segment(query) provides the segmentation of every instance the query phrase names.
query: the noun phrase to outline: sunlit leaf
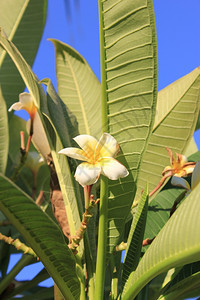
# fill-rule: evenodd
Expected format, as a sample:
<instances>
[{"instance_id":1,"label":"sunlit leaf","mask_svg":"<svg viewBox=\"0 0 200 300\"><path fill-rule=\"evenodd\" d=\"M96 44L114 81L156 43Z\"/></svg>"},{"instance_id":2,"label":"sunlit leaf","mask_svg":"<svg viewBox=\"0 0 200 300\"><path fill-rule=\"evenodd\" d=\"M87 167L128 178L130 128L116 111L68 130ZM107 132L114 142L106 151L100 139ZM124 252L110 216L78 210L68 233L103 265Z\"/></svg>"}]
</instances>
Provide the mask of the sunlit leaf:
<instances>
[{"instance_id":1,"label":"sunlit leaf","mask_svg":"<svg viewBox=\"0 0 200 300\"><path fill-rule=\"evenodd\" d=\"M138 198L147 181L149 184L149 190L152 191L157 185L162 177L161 173L166 166L170 164L168 153L164 147L169 147L174 152L181 153L183 154L193 134L199 110L200 96L200 69L196 68L192 72L171 84L158 93L157 112L153 132L149 141L148 146L142 161L138 183L138 189L137 196Z\"/></svg>"},{"instance_id":2,"label":"sunlit leaf","mask_svg":"<svg viewBox=\"0 0 200 300\"><path fill-rule=\"evenodd\" d=\"M152 1L143 0L141 1L118 1L113 4L113 1L102 1L100 5L100 27L102 78L102 96L103 98L102 111L104 122L102 125L104 130L108 128L109 133L114 136L120 145L121 151L117 158L129 169L130 175L122 180L109 182L108 224L108 252L111 253L114 247L119 240L124 227L125 220L128 213L135 194L135 185L143 153L153 124L157 94L157 48L155 30L154 15Z\"/></svg>"},{"instance_id":3,"label":"sunlit leaf","mask_svg":"<svg viewBox=\"0 0 200 300\"><path fill-rule=\"evenodd\" d=\"M58 92L61 98L65 104L77 118L79 129L80 134L89 134L98 138L100 137L101 131L101 107L100 92L101 94L100 84L98 80L85 60L78 52L68 45L54 39L51 39L55 47L56 55L56 69L58 84Z\"/></svg>"}]
</instances>

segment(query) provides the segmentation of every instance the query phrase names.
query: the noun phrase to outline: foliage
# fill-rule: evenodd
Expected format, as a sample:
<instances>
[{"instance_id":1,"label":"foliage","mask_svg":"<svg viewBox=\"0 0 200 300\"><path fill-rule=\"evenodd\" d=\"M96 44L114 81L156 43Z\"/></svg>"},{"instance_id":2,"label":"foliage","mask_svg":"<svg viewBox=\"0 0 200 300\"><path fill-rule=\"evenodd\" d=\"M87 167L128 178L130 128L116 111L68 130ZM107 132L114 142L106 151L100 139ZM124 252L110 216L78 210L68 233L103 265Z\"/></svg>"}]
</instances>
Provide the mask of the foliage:
<instances>
[{"instance_id":1,"label":"foliage","mask_svg":"<svg viewBox=\"0 0 200 300\"><path fill-rule=\"evenodd\" d=\"M199 296L200 227L199 210L200 177L194 162L200 161L200 152L196 152L186 160L182 153L192 154L196 146L192 138L194 131L199 128L200 68L196 69L157 93L158 72L156 32L152 0L99 1L100 52L101 56L101 84L83 57L73 48L58 40L50 39L55 47L58 93L49 78L39 81L30 66L34 60L45 23L47 0L20 0L17 8L12 1L0 0L1 7L0 52L1 79L0 101L1 105L0 118L0 266L1 275L0 294L1 299L10 299L17 295L22 295L24 299L122 299L148 299L148 291L151 299L182 299L186 296ZM25 266L36 262L35 256L43 263L44 269L30 281L17 284L14 278ZM12 108L17 109L23 106L30 115L31 119L27 122L7 111L26 86L30 95L23 94L26 100L23 104L21 98ZM188 191L171 184L171 176L183 176L190 183L192 175L197 187ZM18 251L23 253L22 258L7 275L7 269L10 255ZM54 281L54 289L42 288L37 284L51 276ZM166 147L179 154L170 160ZM125 257L121 259L121 250L125 250Z\"/></svg>"}]
</instances>

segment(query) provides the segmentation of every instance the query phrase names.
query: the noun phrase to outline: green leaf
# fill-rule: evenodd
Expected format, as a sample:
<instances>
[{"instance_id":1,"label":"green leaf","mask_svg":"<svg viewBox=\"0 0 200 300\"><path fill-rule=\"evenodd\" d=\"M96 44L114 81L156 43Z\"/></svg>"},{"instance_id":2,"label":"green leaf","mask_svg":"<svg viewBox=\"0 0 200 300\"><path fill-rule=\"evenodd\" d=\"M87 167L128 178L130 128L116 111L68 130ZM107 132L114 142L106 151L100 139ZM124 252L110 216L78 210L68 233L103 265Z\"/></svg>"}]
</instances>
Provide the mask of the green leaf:
<instances>
[{"instance_id":1,"label":"green leaf","mask_svg":"<svg viewBox=\"0 0 200 300\"><path fill-rule=\"evenodd\" d=\"M123 300L134 299L140 290L152 279L158 275L172 268L177 267L200 260L200 221L199 214L200 204L199 200L200 194L200 184L189 195L175 212L157 236L141 260L137 268L130 281L131 286L122 297Z\"/></svg>"},{"instance_id":2,"label":"green leaf","mask_svg":"<svg viewBox=\"0 0 200 300\"><path fill-rule=\"evenodd\" d=\"M102 1L100 5L101 14L100 21L100 26L102 77L102 88L103 102L102 106L103 130L108 130L109 133L114 136L120 145L121 151L117 158L122 163L129 169L130 175L122 180L114 181L109 181L108 225L108 252L111 253L121 237L127 215L130 209L135 193L135 182L137 178L143 153L145 149L147 141L153 125L157 94L157 50L153 6L152 1L143 0L131 1L124 2L118 1L115 4L110 1Z\"/></svg>"},{"instance_id":3,"label":"green leaf","mask_svg":"<svg viewBox=\"0 0 200 300\"><path fill-rule=\"evenodd\" d=\"M49 116L51 120L55 127L64 147L71 147L74 141L72 140L77 134L78 136L78 124L76 118L71 112L68 108L63 102L56 92L50 79L49 78L45 78L40 82L47 86L47 105L49 113Z\"/></svg>"},{"instance_id":4,"label":"green leaf","mask_svg":"<svg viewBox=\"0 0 200 300\"><path fill-rule=\"evenodd\" d=\"M81 200L81 196L78 184L73 177L73 172L70 168L67 158L65 155L58 154L59 150L64 149L63 143L66 143L65 146L70 146L70 142L68 128L68 122L69 122L66 109L62 110L62 101L59 97L54 89L52 84L50 80L46 81L47 85L47 107L48 111L44 111L43 117L47 130L47 137L51 148L51 152L59 181L60 186L62 193L68 220L70 228L70 232L73 237L80 226L80 215L83 210ZM54 114L57 109L58 115ZM41 106L44 106L44 103L41 103ZM65 133L65 129L67 130Z\"/></svg>"},{"instance_id":5,"label":"green leaf","mask_svg":"<svg viewBox=\"0 0 200 300\"><path fill-rule=\"evenodd\" d=\"M187 298L191 298L199 296L200 294L199 282L200 278L200 272L198 272L176 284L173 288L169 289L168 293L163 295L164 296L159 297L159 300L185 300L187 296Z\"/></svg>"},{"instance_id":6,"label":"green leaf","mask_svg":"<svg viewBox=\"0 0 200 300\"><path fill-rule=\"evenodd\" d=\"M174 187L170 186L170 188L160 191L158 195L150 202L148 210L144 239L148 238L151 239L155 237L166 223L169 219L170 213L170 211L174 203L177 199L183 199L183 198L185 194L185 190L180 188L178 189ZM143 249L145 252L148 248L149 247L144 247Z\"/></svg>"},{"instance_id":7,"label":"green leaf","mask_svg":"<svg viewBox=\"0 0 200 300\"><path fill-rule=\"evenodd\" d=\"M200 277L200 263L199 261L191 264L185 265L175 277L161 290L159 299L168 299L174 300L185 299L185 297L198 296L200 293L199 284L198 284ZM197 294L194 295L195 291L195 289Z\"/></svg>"},{"instance_id":8,"label":"green leaf","mask_svg":"<svg viewBox=\"0 0 200 300\"><path fill-rule=\"evenodd\" d=\"M176 81L158 93L157 110L153 132L149 141L148 146L143 158L138 181L138 191L137 196L138 198L147 181L151 192L158 184L162 176L162 172L165 167L170 164L168 153L164 147L169 147L173 152L184 153L185 150L193 134L199 110L200 78L200 69L197 68L187 75Z\"/></svg>"},{"instance_id":9,"label":"green leaf","mask_svg":"<svg viewBox=\"0 0 200 300\"><path fill-rule=\"evenodd\" d=\"M140 201L138 205L137 210L134 216L131 227L127 243L127 246L124 261L122 273L122 284L124 287L124 285L128 278L131 272L135 270L137 266L140 259L142 245L145 228L148 206L148 189L146 188L143 193ZM125 288L126 290L126 285Z\"/></svg>"},{"instance_id":10,"label":"green leaf","mask_svg":"<svg viewBox=\"0 0 200 300\"><path fill-rule=\"evenodd\" d=\"M55 47L56 55L56 69L58 84L58 91L59 95L64 103L71 111L76 117L78 122L80 134L88 134L99 138L100 133L101 129L101 109L100 92L101 94L100 84L98 80L85 60L78 52L71 47L59 41L54 39L50 39L53 43Z\"/></svg>"},{"instance_id":11,"label":"green leaf","mask_svg":"<svg viewBox=\"0 0 200 300\"><path fill-rule=\"evenodd\" d=\"M196 125L195 131L199 129L200 129L200 111L199 113Z\"/></svg>"},{"instance_id":12,"label":"green leaf","mask_svg":"<svg viewBox=\"0 0 200 300\"><path fill-rule=\"evenodd\" d=\"M44 92L35 75L32 71L30 67L21 54L12 42L11 42L5 37L3 32L1 28L0 29L0 44L3 48L8 53L10 57L13 61L17 68L23 80L34 100L36 106L38 107L40 102L40 96L43 95L44 97ZM4 91L2 90L4 97Z\"/></svg>"},{"instance_id":13,"label":"green leaf","mask_svg":"<svg viewBox=\"0 0 200 300\"><path fill-rule=\"evenodd\" d=\"M9 138L8 131L8 124L7 111L7 107L1 91L1 85L0 88L0 108L1 106L0 113L0 172L4 174L6 169L8 153Z\"/></svg>"},{"instance_id":14,"label":"green leaf","mask_svg":"<svg viewBox=\"0 0 200 300\"><path fill-rule=\"evenodd\" d=\"M13 42L22 54L29 65L32 65L36 55L43 30L45 24L47 7L47 0L21 0L17 1L17 5L14 1L1 0L0 21L0 27L2 27L8 37L9 40ZM19 93L23 92L25 86L23 81L20 75L15 67L12 63L8 55L0 48L0 68L1 66L0 80L2 87L3 94L5 98L8 109L13 102L17 102Z\"/></svg>"},{"instance_id":15,"label":"green leaf","mask_svg":"<svg viewBox=\"0 0 200 300\"><path fill-rule=\"evenodd\" d=\"M79 299L79 292L80 294L79 283L75 269L75 259L72 253L67 246L65 242L62 234L58 226L37 206L33 200L8 179L1 175L0 178L0 208L7 217L16 227L39 257L47 270L54 280L63 294L67 299Z\"/></svg>"}]
</instances>

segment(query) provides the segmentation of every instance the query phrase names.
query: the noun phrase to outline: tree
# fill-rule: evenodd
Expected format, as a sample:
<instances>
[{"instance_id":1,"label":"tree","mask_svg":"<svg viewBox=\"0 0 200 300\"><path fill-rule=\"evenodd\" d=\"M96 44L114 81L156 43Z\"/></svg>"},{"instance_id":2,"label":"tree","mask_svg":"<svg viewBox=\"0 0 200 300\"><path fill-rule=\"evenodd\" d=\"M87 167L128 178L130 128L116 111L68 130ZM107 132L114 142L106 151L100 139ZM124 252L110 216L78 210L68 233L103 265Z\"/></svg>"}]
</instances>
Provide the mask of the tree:
<instances>
[{"instance_id":1,"label":"tree","mask_svg":"<svg viewBox=\"0 0 200 300\"><path fill-rule=\"evenodd\" d=\"M199 295L199 254L200 246L199 233L200 227L198 213L200 153L195 153L187 160L182 154L189 148L194 130L198 128L200 76L199 67L161 91L157 94L157 48L153 6L150 0L112 2L99 0L101 71L101 85L85 60L76 50L58 40L51 40L55 47L58 94L48 78L39 81L29 66L33 62L45 22L46 1L29 1L16 8L2 0L3 13L12 12L12 25L5 20L0 36L1 52L1 112L0 125L2 136L0 141L1 151L0 202L2 226L1 263L2 280L0 286L1 297L10 298L18 294L28 295L41 299L51 299L54 291L37 287L38 282L51 275L55 283L54 290L55 299L136 299L146 299L149 292L149 299L181 299L186 296ZM46 268L32 280L12 289L10 284L17 273L28 264L34 263L39 258ZM6 275L7 264L14 246L25 254L10 273ZM18 110L23 108L29 112L30 119L27 123L6 110ZM40 13L39 23L35 23L34 13ZM121 263L121 250L125 250L125 257ZM25 85L29 93L22 93ZM13 103L19 93L19 102ZM37 36L33 43L31 36Z\"/></svg>"}]
</instances>

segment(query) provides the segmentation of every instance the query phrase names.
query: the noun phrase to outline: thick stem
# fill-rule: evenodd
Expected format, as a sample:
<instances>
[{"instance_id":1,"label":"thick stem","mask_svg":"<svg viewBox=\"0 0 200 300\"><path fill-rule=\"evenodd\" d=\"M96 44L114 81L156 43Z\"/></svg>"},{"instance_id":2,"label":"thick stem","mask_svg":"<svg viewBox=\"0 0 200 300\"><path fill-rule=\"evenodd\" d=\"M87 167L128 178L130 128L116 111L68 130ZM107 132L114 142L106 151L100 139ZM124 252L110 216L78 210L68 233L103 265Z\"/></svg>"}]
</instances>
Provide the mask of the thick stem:
<instances>
[{"instance_id":1,"label":"thick stem","mask_svg":"<svg viewBox=\"0 0 200 300\"><path fill-rule=\"evenodd\" d=\"M21 259L19 261L7 275L0 283L0 296L2 293L9 285L15 277L25 266L29 264L35 260L32 255L23 255Z\"/></svg>"},{"instance_id":2,"label":"thick stem","mask_svg":"<svg viewBox=\"0 0 200 300\"><path fill-rule=\"evenodd\" d=\"M107 194L108 188L108 182L106 177L102 177L101 182L101 196L100 201L99 218L99 222L98 243L97 256L96 277L95 298L95 300L103 300L104 294L105 271L106 267L106 256L107 234L107 224L108 198Z\"/></svg>"}]
</instances>

